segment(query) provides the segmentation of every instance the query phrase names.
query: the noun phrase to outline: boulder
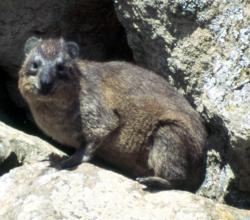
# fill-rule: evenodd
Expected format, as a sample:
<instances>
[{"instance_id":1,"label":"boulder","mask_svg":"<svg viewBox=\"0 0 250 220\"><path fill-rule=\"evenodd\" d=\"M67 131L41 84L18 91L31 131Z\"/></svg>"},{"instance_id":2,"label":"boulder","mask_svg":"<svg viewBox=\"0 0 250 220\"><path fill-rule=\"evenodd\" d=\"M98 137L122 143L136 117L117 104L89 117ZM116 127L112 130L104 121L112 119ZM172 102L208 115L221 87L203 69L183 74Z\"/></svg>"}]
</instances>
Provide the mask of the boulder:
<instances>
[{"instance_id":1,"label":"boulder","mask_svg":"<svg viewBox=\"0 0 250 220\"><path fill-rule=\"evenodd\" d=\"M209 155L217 155L218 159L214 160L213 166L208 168L208 173L214 176L207 176L204 184L206 196L219 199L223 193L225 195L233 188L250 196L250 77L250 3L246 0L224 1L216 0L212 1L198 0L185 1L181 0L155 0L147 1L133 0L129 1L115 0L114 4L118 17L126 30L129 45L133 51L135 62L162 75L185 95L196 109L202 114L210 135L208 142L210 151ZM212 171L217 163L216 173ZM218 188L221 192L218 195ZM230 177L226 177L228 172Z\"/></svg>"},{"instance_id":2,"label":"boulder","mask_svg":"<svg viewBox=\"0 0 250 220\"><path fill-rule=\"evenodd\" d=\"M224 220L245 220L250 218L250 211L246 211L226 206L187 192L175 191L147 192L139 183L111 171L86 163L82 164L73 170L58 170L49 166L48 162L37 162L39 163L28 164L14 169L0 178L0 218L9 220L24 219L50 220L59 219L82 219L86 220L101 219L115 220L116 219L150 220L155 219L159 220L168 219L192 219L215 220L219 219Z\"/></svg>"},{"instance_id":3,"label":"boulder","mask_svg":"<svg viewBox=\"0 0 250 220\"><path fill-rule=\"evenodd\" d=\"M10 169L14 167L29 163L33 163L39 161L54 159L67 156L62 152L43 140L35 136L27 134L23 132L13 128L1 122L0 123L0 175L6 172Z\"/></svg>"}]
</instances>

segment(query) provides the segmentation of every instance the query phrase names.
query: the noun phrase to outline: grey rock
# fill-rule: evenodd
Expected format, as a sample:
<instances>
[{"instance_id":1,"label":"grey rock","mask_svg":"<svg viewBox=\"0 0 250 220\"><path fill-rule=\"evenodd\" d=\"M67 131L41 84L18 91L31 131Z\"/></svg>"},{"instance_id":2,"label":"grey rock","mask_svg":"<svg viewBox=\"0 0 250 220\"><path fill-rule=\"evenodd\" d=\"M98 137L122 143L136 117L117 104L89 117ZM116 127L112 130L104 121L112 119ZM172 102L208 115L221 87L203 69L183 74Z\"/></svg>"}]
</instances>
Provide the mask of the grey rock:
<instances>
[{"instance_id":1,"label":"grey rock","mask_svg":"<svg viewBox=\"0 0 250 220\"><path fill-rule=\"evenodd\" d=\"M19 166L23 164L32 163L39 161L54 159L66 156L65 154L46 142L39 138L31 135L26 134L23 132L16 129L12 128L1 122L0 123L0 174L2 174L15 166Z\"/></svg>"},{"instance_id":2,"label":"grey rock","mask_svg":"<svg viewBox=\"0 0 250 220\"><path fill-rule=\"evenodd\" d=\"M115 7L118 17L126 30L129 44L132 49L135 61L139 64L153 70L162 75L173 85L177 87L190 101L202 115L210 132L209 147L219 153L220 159L217 163L218 170L216 179L207 175L206 179L215 179L211 190L206 196L219 199L228 193L229 185L233 182L238 191L250 192L250 107L250 52L249 48L250 42L250 3L246 0L225 1L195 0L188 1L178 0L133 0L129 1L115 0ZM232 173L231 178L224 178L226 172ZM208 175L213 174L208 166ZM220 182L223 178L225 181Z\"/></svg>"},{"instance_id":3,"label":"grey rock","mask_svg":"<svg viewBox=\"0 0 250 220\"><path fill-rule=\"evenodd\" d=\"M107 0L100 1L96 0L67 1L65 0L41 0L35 2L31 0L25 0L21 2L17 0L2 0L0 3L1 12L0 17L0 49L0 61L2 68L14 70L11 74L16 74L16 69L21 63L23 59L23 47L25 42L31 35L35 35L43 37L51 37L62 36L78 42L84 49L81 54L86 58L104 59L111 58L116 55L122 57L120 49L123 45L122 39L118 37L119 32L123 30L115 15L111 1Z\"/></svg>"},{"instance_id":4,"label":"grey rock","mask_svg":"<svg viewBox=\"0 0 250 220\"><path fill-rule=\"evenodd\" d=\"M211 198L221 202L224 202L224 198L225 194L227 194L229 190L227 189L228 185L233 178L235 178L233 173L229 165L226 165L221 168L220 164L222 163L222 159L218 152L214 151L216 150L212 150L208 152L207 159L207 166L205 179L202 185L198 191L197 190L196 194L201 195L205 197Z\"/></svg>"},{"instance_id":5,"label":"grey rock","mask_svg":"<svg viewBox=\"0 0 250 220\"><path fill-rule=\"evenodd\" d=\"M13 169L10 173L6 174L0 178L0 218L11 220L23 219L28 220L35 219L39 220L48 219L68 219L72 220L77 219L91 220L96 219L147 220L156 219L158 220L177 219L230 220L246 220L250 218L250 211L241 210L217 203L215 203L211 200L200 197L187 192L175 191L165 191L152 193L143 190L143 187L138 183L123 176L87 163L82 164L74 170L57 170L48 166L47 162L40 162Z\"/></svg>"}]
</instances>

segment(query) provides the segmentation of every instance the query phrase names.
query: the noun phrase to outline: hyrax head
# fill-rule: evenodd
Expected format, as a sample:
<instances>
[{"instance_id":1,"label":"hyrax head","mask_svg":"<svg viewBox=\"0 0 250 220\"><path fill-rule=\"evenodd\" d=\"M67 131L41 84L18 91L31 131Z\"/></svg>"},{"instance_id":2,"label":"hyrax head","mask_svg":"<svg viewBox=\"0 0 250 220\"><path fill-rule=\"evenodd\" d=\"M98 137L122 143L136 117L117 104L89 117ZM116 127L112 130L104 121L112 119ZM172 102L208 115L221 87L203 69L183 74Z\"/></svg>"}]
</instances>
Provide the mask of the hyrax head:
<instances>
[{"instance_id":1,"label":"hyrax head","mask_svg":"<svg viewBox=\"0 0 250 220\"><path fill-rule=\"evenodd\" d=\"M66 42L62 39L52 39L42 40L35 37L30 37L26 42L25 46L25 50L26 58L22 67L19 73L19 88L22 94L27 98L30 96L36 96L41 99L45 97L49 97L66 89L70 87L75 80L77 73L75 70L75 58L77 58L79 54L79 48L77 44L73 42Z\"/></svg>"}]
</instances>

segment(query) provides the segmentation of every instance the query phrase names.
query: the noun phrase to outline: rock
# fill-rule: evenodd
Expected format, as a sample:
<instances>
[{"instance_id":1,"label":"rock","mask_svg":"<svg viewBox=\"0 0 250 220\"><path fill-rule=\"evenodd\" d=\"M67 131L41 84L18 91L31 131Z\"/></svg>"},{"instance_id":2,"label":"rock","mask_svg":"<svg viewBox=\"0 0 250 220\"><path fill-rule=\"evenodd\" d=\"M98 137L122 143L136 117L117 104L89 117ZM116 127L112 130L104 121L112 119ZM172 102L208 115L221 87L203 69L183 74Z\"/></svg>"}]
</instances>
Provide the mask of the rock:
<instances>
[{"instance_id":1,"label":"rock","mask_svg":"<svg viewBox=\"0 0 250 220\"><path fill-rule=\"evenodd\" d=\"M12 168L16 166L19 166L23 164L52 159L52 158L61 157L65 156L65 154L46 142L37 137L30 135L24 133L16 129L12 128L1 122L0 123L0 175Z\"/></svg>"},{"instance_id":2,"label":"rock","mask_svg":"<svg viewBox=\"0 0 250 220\"><path fill-rule=\"evenodd\" d=\"M20 219L35 219L39 220L48 219L82 219L86 220L101 219L119 219L148 220L155 219L159 220L168 219L196 219L211 220L215 219L228 220L245 220L250 218L250 211L241 210L217 203L215 203L211 200L200 197L187 192L176 191L148 192L138 183L121 175L98 167L87 163L82 164L73 170L57 170L48 166L48 162L39 162L14 169L0 178L0 218L9 220Z\"/></svg>"},{"instance_id":3,"label":"rock","mask_svg":"<svg viewBox=\"0 0 250 220\"><path fill-rule=\"evenodd\" d=\"M197 194L210 198L214 199L221 202L225 202L224 201L225 194L228 194L228 184L230 180L234 178L234 174L233 173L229 166L227 165L222 168L219 166L222 162L222 160L219 154L219 153L214 150L208 151L207 160L206 176L202 185L198 191Z\"/></svg>"},{"instance_id":4,"label":"rock","mask_svg":"<svg viewBox=\"0 0 250 220\"><path fill-rule=\"evenodd\" d=\"M113 8L112 1L108 0L75 0L71 1L61 0L43 0L36 2L29 0L25 0L21 2L17 0L2 0L0 4L1 11L0 18L1 27L0 32L0 59L1 67L7 70L14 70L8 72L16 75L17 68L21 63L23 59L23 47L26 40L32 35L43 37L51 37L62 36L68 39L77 41L82 47L82 56L89 58L93 58L101 60L109 58L124 58L128 49L123 33L123 29L117 19Z\"/></svg>"},{"instance_id":5,"label":"rock","mask_svg":"<svg viewBox=\"0 0 250 220\"><path fill-rule=\"evenodd\" d=\"M0 120L4 120L6 118L5 111L4 113L3 109L5 105L4 102L5 104L6 98L7 100L5 89L4 91L4 86L5 86L2 80L0 83Z\"/></svg>"},{"instance_id":6,"label":"rock","mask_svg":"<svg viewBox=\"0 0 250 220\"><path fill-rule=\"evenodd\" d=\"M209 147L219 153L220 159L217 164L219 168L217 178L209 177L205 179L213 179L214 189L210 189L209 197L218 199L227 194L232 183L238 191L248 193L250 199L250 109L250 24L250 3L246 0L224 1L216 0L212 1L200 0L185 1L181 0L157 0L147 1L133 0L129 1L115 0L115 7L118 17L126 30L129 44L132 49L135 61L139 64L153 70L162 75L173 85L179 89L190 101L202 115L210 132ZM232 178L224 178L225 168L227 173L233 173ZM218 195L218 187L221 191Z\"/></svg>"}]
</instances>

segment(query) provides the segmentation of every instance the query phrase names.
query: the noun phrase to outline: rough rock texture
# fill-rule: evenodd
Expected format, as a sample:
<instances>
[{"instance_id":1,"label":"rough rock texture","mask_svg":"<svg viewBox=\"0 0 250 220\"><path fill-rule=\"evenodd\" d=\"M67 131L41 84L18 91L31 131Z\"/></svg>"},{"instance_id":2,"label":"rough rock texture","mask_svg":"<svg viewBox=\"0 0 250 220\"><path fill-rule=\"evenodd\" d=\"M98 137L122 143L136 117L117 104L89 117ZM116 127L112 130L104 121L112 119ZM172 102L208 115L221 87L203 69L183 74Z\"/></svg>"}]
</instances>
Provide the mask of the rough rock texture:
<instances>
[{"instance_id":1,"label":"rough rock texture","mask_svg":"<svg viewBox=\"0 0 250 220\"><path fill-rule=\"evenodd\" d=\"M23 164L29 163L33 163L39 161L45 160L49 160L52 156L56 157L62 157L66 155L46 142L37 137L26 134L20 131L10 127L0 121L0 175L12 168L16 166L19 166Z\"/></svg>"},{"instance_id":2,"label":"rough rock texture","mask_svg":"<svg viewBox=\"0 0 250 220\"><path fill-rule=\"evenodd\" d=\"M234 185L241 191L250 193L250 107L250 30L250 3L246 0L223 0L192 0L188 1L180 0L133 0L129 1L115 0L115 7L119 18L126 30L129 44L133 51L134 58L136 62L163 75L175 86L186 95L196 108L203 116L210 132L209 147L219 153L219 159L207 171L215 176L208 176L204 185L210 197L218 198L226 194L230 180L227 173L234 179ZM217 163L217 169L213 168ZM221 192L218 195L218 187Z\"/></svg>"},{"instance_id":3,"label":"rough rock texture","mask_svg":"<svg viewBox=\"0 0 250 220\"><path fill-rule=\"evenodd\" d=\"M86 163L81 165L76 170L63 170L59 171L54 168L48 167L48 163L44 162L40 162L14 169L0 178L0 219L16 220L23 219L27 220L35 219L40 220L68 219L72 220L77 219L91 220L96 219L104 219L113 220L117 219L132 220L150 220L177 219L228 220L246 220L250 218L250 211L244 211L217 203L215 203L211 200L200 197L187 192L175 191L167 191L151 193L142 190L142 186L136 182L125 177L107 170Z\"/></svg>"}]
</instances>

